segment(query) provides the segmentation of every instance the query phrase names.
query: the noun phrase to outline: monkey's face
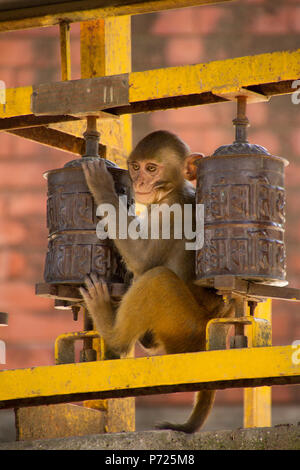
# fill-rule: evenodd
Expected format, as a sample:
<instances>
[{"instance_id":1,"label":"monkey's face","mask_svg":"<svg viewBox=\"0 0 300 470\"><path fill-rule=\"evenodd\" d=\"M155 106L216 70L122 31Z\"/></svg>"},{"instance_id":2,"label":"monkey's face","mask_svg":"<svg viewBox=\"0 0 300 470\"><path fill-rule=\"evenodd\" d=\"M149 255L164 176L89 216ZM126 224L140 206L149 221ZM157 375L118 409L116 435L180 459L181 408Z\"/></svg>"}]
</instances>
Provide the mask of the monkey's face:
<instances>
[{"instance_id":1,"label":"monkey's face","mask_svg":"<svg viewBox=\"0 0 300 470\"><path fill-rule=\"evenodd\" d=\"M172 190L172 181L166 178L166 169L164 164L156 160L129 160L128 165L129 173L132 181L135 194L135 198L137 202L146 205L160 202L164 196Z\"/></svg>"}]
</instances>

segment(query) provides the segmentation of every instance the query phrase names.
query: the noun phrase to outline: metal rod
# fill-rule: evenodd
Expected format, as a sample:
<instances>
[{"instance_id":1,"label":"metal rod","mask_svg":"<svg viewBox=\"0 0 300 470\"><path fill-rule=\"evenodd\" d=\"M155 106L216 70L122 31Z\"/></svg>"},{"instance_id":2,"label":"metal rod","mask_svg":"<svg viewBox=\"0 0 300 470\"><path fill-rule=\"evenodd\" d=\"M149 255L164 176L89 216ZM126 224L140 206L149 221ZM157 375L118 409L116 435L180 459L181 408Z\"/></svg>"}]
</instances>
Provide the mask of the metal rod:
<instances>
[{"instance_id":1,"label":"metal rod","mask_svg":"<svg viewBox=\"0 0 300 470\"><path fill-rule=\"evenodd\" d=\"M85 153L82 157L99 157L99 146L100 134L97 130L97 117L95 116L87 116L87 128L84 134L85 144Z\"/></svg>"},{"instance_id":2,"label":"metal rod","mask_svg":"<svg viewBox=\"0 0 300 470\"><path fill-rule=\"evenodd\" d=\"M237 96L237 116L233 121L233 123L235 127L235 143L246 143L248 142L247 137L247 128L249 125L249 121L247 117L246 116L246 111L247 97L245 96Z\"/></svg>"},{"instance_id":3,"label":"metal rod","mask_svg":"<svg viewBox=\"0 0 300 470\"><path fill-rule=\"evenodd\" d=\"M83 341L83 348L80 353L80 362L86 362L95 361L97 358L97 354L96 350L93 349L93 338L84 338ZM89 331L93 330L93 324L91 319L86 308L83 309L83 314L84 326L83 324L84 331Z\"/></svg>"}]
</instances>

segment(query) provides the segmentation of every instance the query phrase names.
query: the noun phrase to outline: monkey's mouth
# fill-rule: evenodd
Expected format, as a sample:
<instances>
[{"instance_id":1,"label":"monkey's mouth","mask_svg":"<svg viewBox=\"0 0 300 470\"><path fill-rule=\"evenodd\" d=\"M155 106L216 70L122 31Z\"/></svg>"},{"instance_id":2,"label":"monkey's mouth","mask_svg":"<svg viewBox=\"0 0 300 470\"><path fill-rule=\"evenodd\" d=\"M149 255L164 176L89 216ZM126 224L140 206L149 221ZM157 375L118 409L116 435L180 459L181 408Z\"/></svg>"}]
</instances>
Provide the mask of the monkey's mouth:
<instances>
[{"instance_id":1,"label":"monkey's mouth","mask_svg":"<svg viewBox=\"0 0 300 470\"><path fill-rule=\"evenodd\" d=\"M143 195L141 196L145 195L148 195L152 193L152 191L148 192L141 192L135 191L135 194L138 195Z\"/></svg>"}]
</instances>

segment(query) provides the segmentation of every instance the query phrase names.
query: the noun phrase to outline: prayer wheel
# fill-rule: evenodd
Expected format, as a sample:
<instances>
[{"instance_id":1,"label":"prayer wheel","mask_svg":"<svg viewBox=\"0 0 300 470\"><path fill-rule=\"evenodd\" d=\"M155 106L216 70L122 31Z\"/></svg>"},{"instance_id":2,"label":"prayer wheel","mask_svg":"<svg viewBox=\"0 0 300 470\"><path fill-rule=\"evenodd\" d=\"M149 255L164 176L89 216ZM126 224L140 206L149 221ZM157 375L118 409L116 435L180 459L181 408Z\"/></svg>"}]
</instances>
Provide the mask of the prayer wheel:
<instances>
[{"instance_id":1,"label":"prayer wheel","mask_svg":"<svg viewBox=\"0 0 300 470\"><path fill-rule=\"evenodd\" d=\"M77 286L83 284L85 277L88 273L94 272L109 284L117 286L124 283L126 275L126 269L112 241L107 238L103 240L97 237L96 227L99 220L96 214L97 207L86 183L82 167L82 161L92 161L99 158L99 139L100 135L97 130L96 117L92 116L87 118L87 129L84 134L85 142L85 153L82 158L70 161L62 168L49 171L44 175L48 182L47 219L47 224L49 232L47 252L44 273L44 279L47 284L64 284ZM128 171L120 168L112 162L104 160L108 170L113 178L117 195L127 197L128 208L134 204L133 194ZM59 304L59 308L63 307Z\"/></svg>"},{"instance_id":2,"label":"prayer wheel","mask_svg":"<svg viewBox=\"0 0 300 470\"><path fill-rule=\"evenodd\" d=\"M81 165L83 158L66 164L63 168L49 171L45 175L48 181L47 220L47 224L49 231L49 240L44 273L45 282L49 283L82 284L87 273L95 272L108 282L122 282L125 274L124 267L114 246L110 240L101 240L97 237L96 230L98 219L96 215L96 206L92 196L87 186ZM131 188L128 172L105 160L108 169L114 180L117 195L126 195L129 204L133 203Z\"/></svg>"},{"instance_id":3,"label":"prayer wheel","mask_svg":"<svg viewBox=\"0 0 300 470\"><path fill-rule=\"evenodd\" d=\"M211 156L200 159L197 164L197 204L204 204L204 246L196 253L196 268L197 284L212 286L215 276L233 276L247 280L273 285L286 285L286 253L284 240L285 220L285 204L284 169L288 162L283 158L271 155L264 147L248 143L246 136L248 121L245 115L246 97L238 97L238 116L233 122L236 127L236 141L232 144L219 147Z\"/></svg>"}]
</instances>

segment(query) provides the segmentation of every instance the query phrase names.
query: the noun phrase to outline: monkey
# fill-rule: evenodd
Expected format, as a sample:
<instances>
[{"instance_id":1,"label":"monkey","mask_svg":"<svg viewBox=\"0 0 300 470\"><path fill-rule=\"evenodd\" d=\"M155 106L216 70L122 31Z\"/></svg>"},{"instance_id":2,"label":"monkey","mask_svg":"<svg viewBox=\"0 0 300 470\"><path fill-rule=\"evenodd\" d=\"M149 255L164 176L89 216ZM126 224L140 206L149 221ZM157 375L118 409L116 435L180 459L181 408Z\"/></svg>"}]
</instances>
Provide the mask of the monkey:
<instances>
[{"instance_id":1,"label":"monkey","mask_svg":"<svg viewBox=\"0 0 300 470\"><path fill-rule=\"evenodd\" d=\"M149 354L163 353L168 354L205 351L206 333L206 326L210 318L232 316L232 305L224 300L214 289L201 287L195 284L195 252L185 248L186 239L184 234L181 239L146 238L126 239L117 238L113 240L127 267L133 274L133 282L123 297L118 308L114 309L110 297L108 285L93 272L85 278L85 286L80 288L81 295L97 330L101 335L109 349L122 356L126 356L135 343L139 341ZM195 188L191 182L196 176L195 160L203 158L203 154L191 154L188 145L175 134L168 131L160 130L146 135L131 152L127 160L128 169L136 201L144 205L148 214L153 203L161 207L164 203L170 206L176 202L183 208L185 204L191 204L194 210L196 203ZM109 203L115 207L118 221L119 202L114 186L113 180L102 160L82 164L87 184L97 205ZM194 408L187 422L182 424L164 423L155 426L161 429L171 429L191 433L197 431L204 423L213 405L216 391L204 389L196 393ZM127 215L128 221L137 220L134 215Z\"/></svg>"}]
</instances>

